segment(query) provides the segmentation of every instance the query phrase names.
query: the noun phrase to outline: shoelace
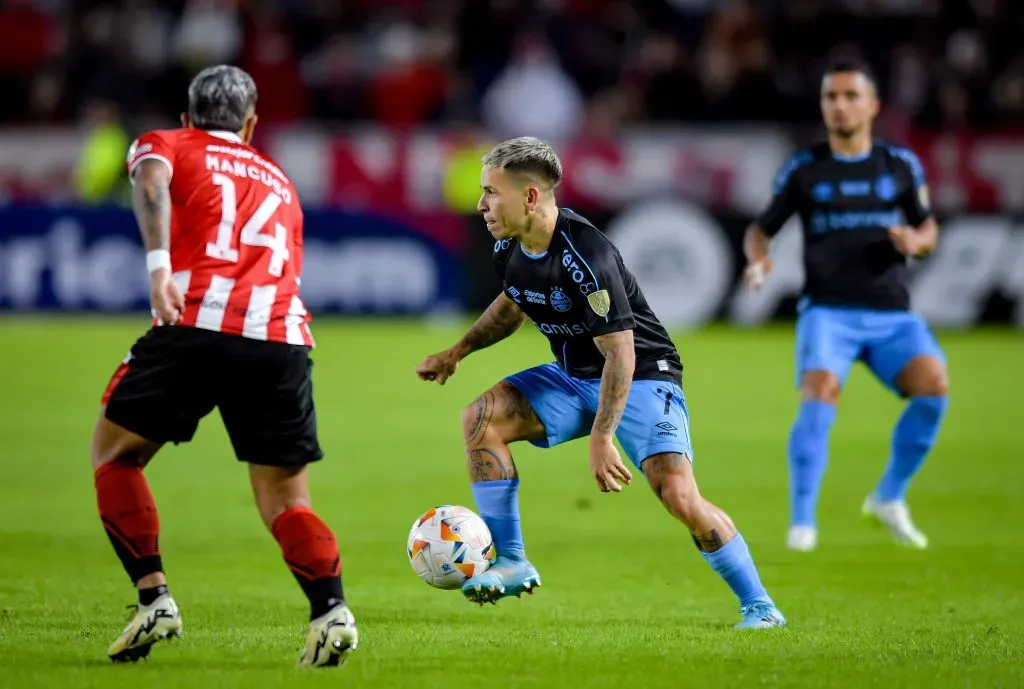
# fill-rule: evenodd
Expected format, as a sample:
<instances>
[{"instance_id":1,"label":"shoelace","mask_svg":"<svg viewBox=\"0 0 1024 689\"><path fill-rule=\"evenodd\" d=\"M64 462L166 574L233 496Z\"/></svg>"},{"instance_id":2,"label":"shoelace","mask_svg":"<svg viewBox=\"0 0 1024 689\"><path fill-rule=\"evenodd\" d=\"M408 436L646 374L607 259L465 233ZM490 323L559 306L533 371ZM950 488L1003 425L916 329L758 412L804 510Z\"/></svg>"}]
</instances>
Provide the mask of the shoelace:
<instances>
[{"instance_id":1,"label":"shoelace","mask_svg":"<svg viewBox=\"0 0 1024 689\"><path fill-rule=\"evenodd\" d=\"M755 614L765 620L771 620L775 618L771 613L771 607L765 603L758 602L749 605L741 607L739 613L744 616L748 614Z\"/></svg>"}]
</instances>

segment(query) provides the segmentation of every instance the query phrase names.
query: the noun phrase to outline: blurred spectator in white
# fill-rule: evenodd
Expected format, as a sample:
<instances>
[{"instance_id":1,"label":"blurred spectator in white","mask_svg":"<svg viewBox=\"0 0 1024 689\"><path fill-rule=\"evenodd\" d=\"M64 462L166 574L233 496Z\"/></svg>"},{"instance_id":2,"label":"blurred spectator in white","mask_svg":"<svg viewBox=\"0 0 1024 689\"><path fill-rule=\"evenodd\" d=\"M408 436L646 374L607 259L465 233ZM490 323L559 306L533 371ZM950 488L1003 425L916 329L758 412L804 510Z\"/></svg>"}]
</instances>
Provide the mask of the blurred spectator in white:
<instances>
[{"instance_id":1,"label":"blurred spectator in white","mask_svg":"<svg viewBox=\"0 0 1024 689\"><path fill-rule=\"evenodd\" d=\"M128 0L122 14L121 28L130 46L132 60L136 68L148 76L157 74L167 66L169 56L172 21L171 15L156 0Z\"/></svg>"},{"instance_id":2,"label":"blurred spectator in white","mask_svg":"<svg viewBox=\"0 0 1024 689\"><path fill-rule=\"evenodd\" d=\"M584 104L580 89L570 76L561 68L552 52L541 37L527 34L521 38L516 47L511 62L489 87L483 99L482 110L484 122L491 131L502 137L533 136L546 140L558 141L575 135L581 126Z\"/></svg>"},{"instance_id":3,"label":"blurred spectator in white","mask_svg":"<svg viewBox=\"0 0 1024 689\"><path fill-rule=\"evenodd\" d=\"M174 51L177 56L190 70L195 71L211 64L235 62L242 44L242 34L237 6L229 0L188 0L177 26L174 37Z\"/></svg>"}]
</instances>

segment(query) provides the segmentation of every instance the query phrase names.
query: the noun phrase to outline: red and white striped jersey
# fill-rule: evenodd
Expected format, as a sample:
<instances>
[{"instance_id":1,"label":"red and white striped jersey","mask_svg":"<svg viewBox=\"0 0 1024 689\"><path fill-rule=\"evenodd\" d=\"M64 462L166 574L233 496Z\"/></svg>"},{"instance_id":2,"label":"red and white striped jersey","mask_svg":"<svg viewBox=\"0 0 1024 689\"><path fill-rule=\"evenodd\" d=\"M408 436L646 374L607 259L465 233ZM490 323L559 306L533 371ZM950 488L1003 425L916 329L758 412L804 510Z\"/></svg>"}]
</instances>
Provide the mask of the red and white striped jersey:
<instances>
[{"instance_id":1,"label":"red and white striped jersey","mask_svg":"<svg viewBox=\"0 0 1024 689\"><path fill-rule=\"evenodd\" d=\"M172 272L185 297L185 310L177 326L196 327L254 339L313 346L308 314L299 297L303 241L303 215L294 186L275 163L230 132L181 129L150 131L139 137L129 149L127 164L130 179L141 160L156 159L166 163L171 173L170 249Z\"/></svg>"}]
</instances>

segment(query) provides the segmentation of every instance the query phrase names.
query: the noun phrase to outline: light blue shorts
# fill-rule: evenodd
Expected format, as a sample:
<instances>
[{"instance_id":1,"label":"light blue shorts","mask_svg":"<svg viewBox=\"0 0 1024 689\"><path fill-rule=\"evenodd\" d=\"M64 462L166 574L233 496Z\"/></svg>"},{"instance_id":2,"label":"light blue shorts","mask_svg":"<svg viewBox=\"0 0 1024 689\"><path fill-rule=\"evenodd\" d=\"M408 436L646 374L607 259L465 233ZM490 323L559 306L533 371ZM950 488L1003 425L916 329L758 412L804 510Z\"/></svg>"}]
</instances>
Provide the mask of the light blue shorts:
<instances>
[{"instance_id":1,"label":"light blue shorts","mask_svg":"<svg viewBox=\"0 0 1024 689\"><path fill-rule=\"evenodd\" d=\"M634 380L615 436L633 464L641 471L644 459L659 453L681 453L693 460L688 414L682 388L673 382L656 380ZM546 439L530 442L539 447L552 447L590 434L599 401L600 380L575 378L565 373L557 363L548 363L511 375L505 379L522 392L545 427Z\"/></svg>"},{"instance_id":2,"label":"light blue shorts","mask_svg":"<svg viewBox=\"0 0 1024 689\"><path fill-rule=\"evenodd\" d=\"M825 370L834 374L844 384L852 366L858 360L863 361L880 381L898 394L902 394L896 383L897 377L910 360L919 356L934 356L944 360L942 352L934 336L922 318L915 313L904 311L882 311L866 309L812 305L801 312L797 319L796 384L799 389L804 371Z\"/></svg>"}]
</instances>

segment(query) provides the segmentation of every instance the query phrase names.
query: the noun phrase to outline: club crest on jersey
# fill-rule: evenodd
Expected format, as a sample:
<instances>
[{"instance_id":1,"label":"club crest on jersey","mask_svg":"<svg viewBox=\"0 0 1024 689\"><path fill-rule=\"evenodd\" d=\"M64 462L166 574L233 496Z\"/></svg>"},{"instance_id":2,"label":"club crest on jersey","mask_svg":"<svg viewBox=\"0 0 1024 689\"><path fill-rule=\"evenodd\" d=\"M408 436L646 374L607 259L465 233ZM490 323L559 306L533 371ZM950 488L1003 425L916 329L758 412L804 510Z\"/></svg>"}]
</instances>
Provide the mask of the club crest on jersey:
<instances>
[{"instance_id":1,"label":"club crest on jersey","mask_svg":"<svg viewBox=\"0 0 1024 689\"><path fill-rule=\"evenodd\" d=\"M882 175L876 179L875 186L875 193L881 200L886 201L892 200L897 194L897 185L895 179L890 175Z\"/></svg>"},{"instance_id":2,"label":"club crest on jersey","mask_svg":"<svg viewBox=\"0 0 1024 689\"><path fill-rule=\"evenodd\" d=\"M153 146L149 142L139 145L139 139L135 139L129 148L126 160L129 163L137 156L147 153L152 150Z\"/></svg>"},{"instance_id":3,"label":"club crest on jersey","mask_svg":"<svg viewBox=\"0 0 1024 689\"><path fill-rule=\"evenodd\" d=\"M601 317L606 317L610 310L610 297L607 290L600 290L587 295L588 302L595 313Z\"/></svg>"},{"instance_id":4,"label":"club crest on jersey","mask_svg":"<svg viewBox=\"0 0 1024 689\"><path fill-rule=\"evenodd\" d=\"M552 288L550 299L550 304L557 312L566 312L571 309L572 303L569 297L559 287Z\"/></svg>"},{"instance_id":5,"label":"club crest on jersey","mask_svg":"<svg viewBox=\"0 0 1024 689\"><path fill-rule=\"evenodd\" d=\"M814 186L811 192L812 195L815 200L821 202L826 202L832 199L834 195L834 188L827 182L821 182Z\"/></svg>"}]
</instances>

